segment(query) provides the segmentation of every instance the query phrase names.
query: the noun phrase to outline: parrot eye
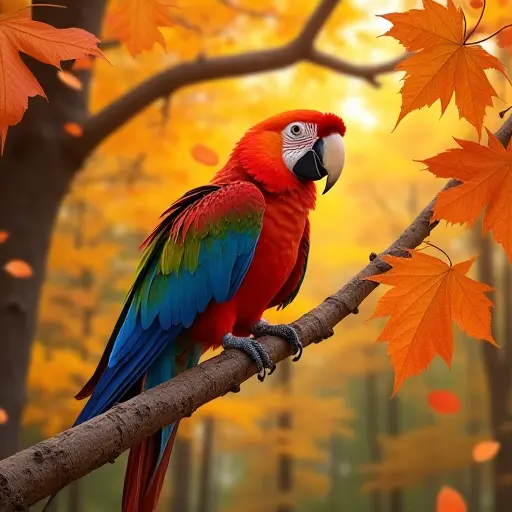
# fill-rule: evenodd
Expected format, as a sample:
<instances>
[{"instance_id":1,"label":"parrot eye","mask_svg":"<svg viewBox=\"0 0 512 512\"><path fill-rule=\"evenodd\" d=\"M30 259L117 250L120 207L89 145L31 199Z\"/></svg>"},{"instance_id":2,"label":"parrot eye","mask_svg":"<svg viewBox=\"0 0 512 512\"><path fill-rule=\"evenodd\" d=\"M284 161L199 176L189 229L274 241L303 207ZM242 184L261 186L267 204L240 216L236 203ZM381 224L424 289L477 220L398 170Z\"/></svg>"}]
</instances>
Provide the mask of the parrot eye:
<instances>
[{"instance_id":1,"label":"parrot eye","mask_svg":"<svg viewBox=\"0 0 512 512\"><path fill-rule=\"evenodd\" d=\"M300 122L296 122L289 125L284 129L285 133L289 138L296 139L303 137L306 133L307 132L305 124Z\"/></svg>"}]
</instances>

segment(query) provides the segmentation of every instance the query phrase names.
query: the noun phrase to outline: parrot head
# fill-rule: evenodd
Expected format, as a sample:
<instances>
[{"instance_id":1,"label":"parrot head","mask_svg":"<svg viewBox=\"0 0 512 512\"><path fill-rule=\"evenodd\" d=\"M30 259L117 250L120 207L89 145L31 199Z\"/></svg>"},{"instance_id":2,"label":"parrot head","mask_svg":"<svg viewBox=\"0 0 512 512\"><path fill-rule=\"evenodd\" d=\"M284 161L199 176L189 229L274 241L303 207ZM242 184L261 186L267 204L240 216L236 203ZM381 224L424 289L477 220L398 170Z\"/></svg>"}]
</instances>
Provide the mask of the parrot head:
<instances>
[{"instance_id":1,"label":"parrot head","mask_svg":"<svg viewBox=\"0 0 512 512\"><path fill-rule=\"evenodd\" d=\"M269 192L278 193L312 186L311 182L327 177L324 194L332 188L339 178L344 167L345 155L343 138L346 128L342 119L334 114L308 110L295 110L276 115L257 124L244 135L237 145L232 156L256 182Z\"/></svg>"}]
</instances>

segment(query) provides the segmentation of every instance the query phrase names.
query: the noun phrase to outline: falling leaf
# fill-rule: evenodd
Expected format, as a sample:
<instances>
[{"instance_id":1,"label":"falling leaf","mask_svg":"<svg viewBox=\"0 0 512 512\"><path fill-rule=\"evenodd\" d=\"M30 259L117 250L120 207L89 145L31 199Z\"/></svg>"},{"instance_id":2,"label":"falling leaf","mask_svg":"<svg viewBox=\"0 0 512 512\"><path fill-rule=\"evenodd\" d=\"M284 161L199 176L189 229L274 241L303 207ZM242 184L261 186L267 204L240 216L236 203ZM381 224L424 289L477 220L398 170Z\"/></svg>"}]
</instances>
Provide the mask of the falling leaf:
<instances>
[{"instance_id":1,"label":"falling leaf","mask_svg":"<svg viewBox=\"0 0 512 512\"><path fill-rule=\"evenodd\" d=\"M64 131L70 135L74 137L81 137L83 133L83 131L82 126L77 123L75 123L69 122L64 125Z\"/></svg>"},{"instance_id":2,"label":"falling leaf","mask_svg":"<svg viewBox=\"0 0 512 512\"><path fill-rule=\"evenodd\" d=\"M33 276L33 271L30 265L24 261L18 259L14 259L5 264L4 268L8 273L14 277L19 278L27 278Z\"/></svg>"},{"instance_id":3,"label":"falling leaf","mask_svg":"<svg viewBox=\"0 0 512 512\"><path fill-rule=\"evenodd\" d=\"M438 177L455 178L463 182L461 185L448 189L440 193L435 203L433 219L444 219L451 223L472 225L479 216L482 210L486 208L483 225L484 234L491 230L497 243L501 244L512 262L512 210L511 206L512 184L512 141L506 150L496 137L488 131L488 147L475 142L455 139L460 147L450 149L422 162L428 166L428 170Z\"/></svg>"},{"instance_id":4,"label":"falling leaf","mask_svg":"<svg viewBox=\"0 0 512 512\"><path fill-rule=\"evenodd\" d=\"M472 455L475 462L485 462L490 460L494 458L498 452L500 448L500 443L495 441L483 441L476 444L473 449Z\"/></svg>"},{"instance_id":5,"label":"falling leaf","mask_svg":"<svg viewBox=\"0 0 512 512\"><path fill-rule=\"evenodd\" d=\"M437 501L436 512L467 512L467 507L464 498L455 490L449 487L445 486L439 492L437 497Z\"/></svg>"},{"instance_id":6,"label":"falling leaf","mask_svg":"<svg viewBox=\"0 0 512 512\"><path fill-rule=\"evenodd\" d=\"M127 48L133 57L146 50L151 50L155 42L165 48L165 41L159 27L167 27L175 25L170 10L170 5L165 3L160 0L122 0L114 11L107 16L107 23L112 32L115 37L124 42Z\"/></svg>"},{"instance_id":7,"label":"falling leaf","mask_svg":"<svg viewBox=\"0 0 512 512\"><path fill-rule=\"evenodd\" d=\"M8 419L8 414L4 409L0 407L0 425L7 423Z\"/></svg>"},{"instance_id":8,"label":"falling leaf","mask_svg":"<svg viewBox=\"0 0 512 512\"><path fill-rule=\"evenodd\" d=\"M72 68L71 68L73 71L86 70L92 69L94 60L90 57L85 57L83 58L77 58L74 62Z\"/></svg>"},{"instance_id":9,"label":"falling leaf","mask_svg":"<svg viewBox=\"0 0 512 512\"><path fill-rule=\"evenodd\" d=\"M56 73L61 82L71 89L76 90L82 90L83 87L81 82L76 76L69 72L60 70Z\"/></svg>"},{"instance_id":10,"label":"falling leaf","mask_svg":"<svg viewBox=\"0 0 512 512\"><path fill-rule=\"evenodd\" d=\"M204 165L213 166L218 165L218 157L216 153L211 149L201 144L197 144L192 147L191 153L192 157L198 162Z\"/></svg>"},{"instance_id":11,"label":"falling leaf","mask_svg":"<svg viewBox=\"0 0 512 512\"><path fill-rule=\"evenodd\" d=\"M9 233L6 231L0 231L0 244L6 242L9 237Z\"/></svg>"},{"instance_id":12,"label":"falling leaf","mask_svg":"<svg viewBox=\"0 0 512 512\"><path fill-rule=\"evenodd\" d=\"M450 266L439 259L415 250L409 250L411 258L401 258L387 255L382 258L393 267L387 272L366 278L376 282L393 286L378 302L372 318L384 316L390 317L377 341L388 341L388 352L395 370L394 394L406 378L418 374L428 366L437 353L450 366L453 348L452 320L469 335L496 344L491 333L491 319L490 308L493 304L484 293L493 290L487 285L473 280L466 276L476 258Z\"/></svg>"},{"instance_id":13,"label":"falling leaf","mask_svg":"<svg viewBox=\"0 0 512 512\"><path fill-rule=\"evenodd\" d=\"M415 53L397 65L397 70L406 72L402 89L402 106L396 125L409 113L425 106L431 106L436 100L440 99L442 113L444 113L454 93L456 105L460 114L472 124L480 136L486 107L492 105L492 97L497 97L497 93L490 83L484 71L486 69L494 69L506 76L505 68L501 62L478 45L469 45L465 40L467 35L462 8L454 6L453 0L448 0L446 7L432 0L423 0L424 9L413 9L403 13L392 13L381 16L394 25L386 34L396 39L408 50Z\"/></svg>"},{"instance_id":14,"label":"falling leaf","mask_svg":"<svg viewBox=\"0 0 512 512\"><path fill-rule=\"evenodd\" d=\"M510 27L499 33L497 37L498 39L498 45L503 48L508 47L512 47L512 27Z\"/></svg>"},{"instance_id":15,"label":"falling leaf","mask_svg":"<svg viewBox=\"0 0 512 512\"><path fill-rule=\"evenodd\" d=\"M427 400L432 409L439 413L444 414L452 414L457 413L460 409L460 402L458 397L452 392L445 390L437 390L429 393Z\"/></svg>"},{"instance_id":16,"label":"falling leaf","mask_svg":"<svg viewBox=\"0 0 512 512\"><path fill-rule=\"evenodd\" d=\"M0 75L2 86L0 90L0 145L3 150L5 143L8 127L19 123L28 107L28 98L38 95L47 98L39 83L20 58L19 51L31 56L36 59L59 68L62 61L93 55L103 57L101 50L97 46L98 38L82 29L74 28L58 29L44 23L31 20L29 10L22 10L0 18L0 59L2 63Z\"/></svg>"}]
</instances>

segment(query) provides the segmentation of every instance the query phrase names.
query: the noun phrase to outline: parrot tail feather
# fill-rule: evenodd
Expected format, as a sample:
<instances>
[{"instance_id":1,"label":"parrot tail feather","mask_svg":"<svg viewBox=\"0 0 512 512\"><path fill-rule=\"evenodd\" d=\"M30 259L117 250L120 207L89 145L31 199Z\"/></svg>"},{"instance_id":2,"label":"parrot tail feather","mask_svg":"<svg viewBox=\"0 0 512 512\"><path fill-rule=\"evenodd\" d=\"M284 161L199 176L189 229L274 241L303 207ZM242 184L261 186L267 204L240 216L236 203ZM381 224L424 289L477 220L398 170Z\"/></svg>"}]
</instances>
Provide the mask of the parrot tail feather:
<instances>
[{"instance_id":1,"label":"parrot tail feather","mask_svg":"<svg viewBox=\"0 0 512 512\"><path fill-rule=\"evenodd\" d=\"M161 452L162 436L161 430L148 437L130 449L123 490L122 512L154 512L157 506L171 454L179 423L179 421L172 426L172 432L166 443L165 448Z\"/></svg>"}]
</instances>

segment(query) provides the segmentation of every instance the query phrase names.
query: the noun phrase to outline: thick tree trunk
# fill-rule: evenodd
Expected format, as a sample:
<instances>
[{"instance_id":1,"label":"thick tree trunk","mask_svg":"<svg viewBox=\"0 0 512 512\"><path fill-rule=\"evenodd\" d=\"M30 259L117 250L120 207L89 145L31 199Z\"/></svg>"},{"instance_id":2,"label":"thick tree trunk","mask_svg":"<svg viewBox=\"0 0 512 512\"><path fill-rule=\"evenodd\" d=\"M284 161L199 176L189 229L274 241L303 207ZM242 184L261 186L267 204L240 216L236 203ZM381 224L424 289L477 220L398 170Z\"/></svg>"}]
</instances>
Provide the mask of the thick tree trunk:
<instances>
[{"instance_id":1,"label":"thick tree trunk","mask_svg":"<svg viewBox=\"0 0 512 512\"><path fill-rule=\"evenodd\" d=\"M10 238L0 249L0 265L14 258L26 260L34 270L33 277L23 280L14 278L4 272L0 274L0 404L9 413L9 422L3 427L0 439L0 459L12 454L19 448L19 430L26 393L26 378L31 346L36 326L38 301L44 276L48 248L56 214L71 181L82 163L82 159L68 151L63 126L67 121L82 122L87 115L88 72L80 73L85 88L79 92L69 89L57 80L56 69L27 58L27 63L45 90L50 104L41 98L30 100L30 107L21 123L9 130L4 154L0 159L0 229L9 232ZM67 5L66 9L43 7L34 10L33 17L59 27L79 26L98 34L106 0L90 0L83 2L60 0L58 4Z\"/></svg>"},{"instance_id":2,"label":"thick tree trunk","mask_svg":"<svg viewBox=\"0 0 512 512\"><path fill-rule=\"evenodd\" d=\"M377 377L374 373L370 373L365 377L366 391L366 413L367 439L369 451L369 457L371 462L378 462L380 459L380 448L378 440L378 406L377 383ZM370 512L380 512L382 509L382 495L380 490L373 490L370 496Z\"/></svg>"},{"instance_id":3,"label":"thick tree trunk","mask_svg":"<svg viewBox=\"0 0 512 512\"><path fill-rule=\"evenodd\" d=\"M190 512L191 508L191 478L192 440L178 436L175 441L172 457L173 459L173 466L172 496L170 512Z\"/></svg>"},{"instance_id":4,"label":"thick tree trunk","mask_svg":"<svg viewBox=\"0 0 512 512\"><path fill-rule=\"evenodd\" d=\"M201 476L199 494L199 499L198 512L213 512L213 490L212 486L213 468L214 446L214 439L215 423L213 418L209 417L204 421L203 451L202 456Z\"/></svg>"}]
</instances>

